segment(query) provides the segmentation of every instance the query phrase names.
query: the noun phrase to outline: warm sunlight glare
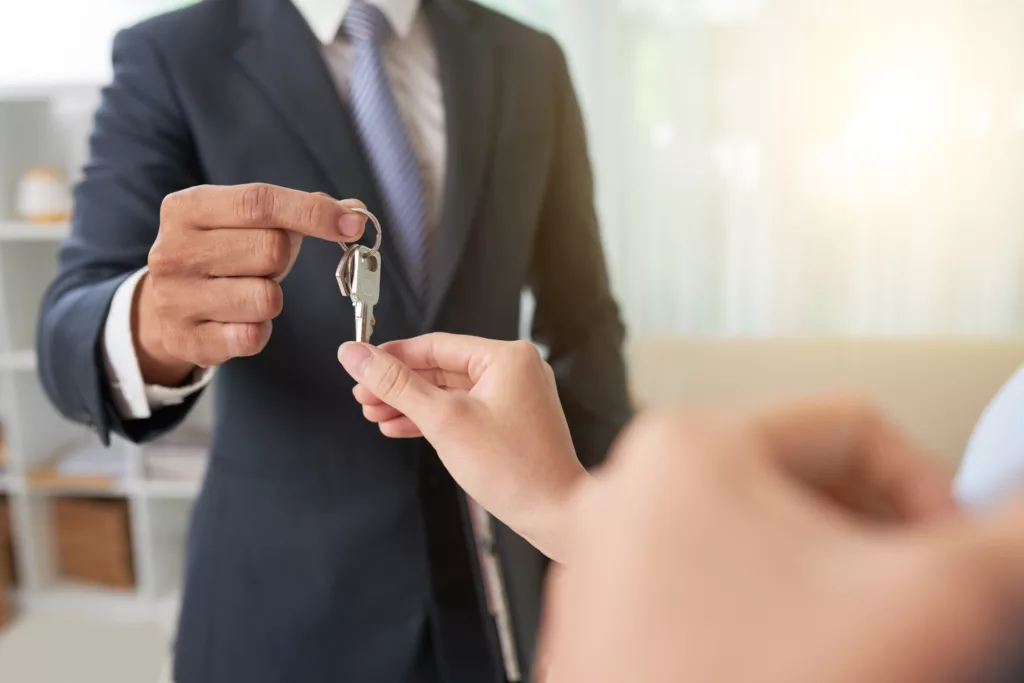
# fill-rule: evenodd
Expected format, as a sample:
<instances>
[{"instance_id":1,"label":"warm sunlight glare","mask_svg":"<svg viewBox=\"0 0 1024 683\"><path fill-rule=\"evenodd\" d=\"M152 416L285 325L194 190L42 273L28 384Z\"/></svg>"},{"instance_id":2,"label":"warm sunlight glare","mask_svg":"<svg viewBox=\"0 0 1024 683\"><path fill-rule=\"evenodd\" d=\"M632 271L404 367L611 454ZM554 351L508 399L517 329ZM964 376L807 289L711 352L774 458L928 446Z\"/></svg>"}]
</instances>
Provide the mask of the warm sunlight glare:
<instances>
[{"instance_id":1,"label":"warm sunlight glare","mask_svg":"<svg viewBox=\"0 0 1024 683\"><path fill-rule=\"evenodd\" d=\"M847 120L843 142L847 160L862 171L892 173L911 173L936 149L945 146L952 124L951 119L957 100L953 79L936 67L901 68L895 67L864 75L856 91L851 114Z\"/></svg>"}]
</instances>

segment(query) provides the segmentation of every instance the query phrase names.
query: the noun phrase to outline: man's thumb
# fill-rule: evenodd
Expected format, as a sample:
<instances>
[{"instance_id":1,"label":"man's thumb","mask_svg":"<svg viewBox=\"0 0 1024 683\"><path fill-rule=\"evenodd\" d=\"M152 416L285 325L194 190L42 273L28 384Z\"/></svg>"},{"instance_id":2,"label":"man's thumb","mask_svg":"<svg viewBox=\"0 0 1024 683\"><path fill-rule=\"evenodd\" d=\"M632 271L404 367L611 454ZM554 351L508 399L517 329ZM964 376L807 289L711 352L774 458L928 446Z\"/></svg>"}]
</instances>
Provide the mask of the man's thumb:
<instances>
[{"instance_id":1,"label":"man's thumb","mask_svg":"<svg viewBox=\"0 0 1024 683\"><path fill-rule=\"evenodd\" d=\"M404 414L424 432L429 430L431 419L440 401L447 397L445 392L429 383L401 361L385 351L367 344L350 342L344 344L339 351L339 360L347 372L358 382L382 401Z\"/></svg>"}]
</instances>

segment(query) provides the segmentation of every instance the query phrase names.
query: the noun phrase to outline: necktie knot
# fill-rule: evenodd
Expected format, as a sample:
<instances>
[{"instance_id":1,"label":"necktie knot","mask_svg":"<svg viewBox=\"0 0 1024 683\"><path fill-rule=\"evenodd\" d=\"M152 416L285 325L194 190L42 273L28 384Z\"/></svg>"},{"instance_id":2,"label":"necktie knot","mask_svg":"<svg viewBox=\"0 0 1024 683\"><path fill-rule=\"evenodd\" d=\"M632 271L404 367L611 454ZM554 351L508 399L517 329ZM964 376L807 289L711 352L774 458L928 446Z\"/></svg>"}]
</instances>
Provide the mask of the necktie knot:
<instances>
[{"instance_id":1,"label":"necktie knot","mask_svg":"<svg viewBox=\"0 0 1024 683\"><path fill-rule=\"evenodd\" d=\"M355 0L347 11L343 21L343 30L353 43L369 43L376 46L381 44L390 30L390 25L386 16L379 7L364 0Z\"/></svg>"}]
</instances>

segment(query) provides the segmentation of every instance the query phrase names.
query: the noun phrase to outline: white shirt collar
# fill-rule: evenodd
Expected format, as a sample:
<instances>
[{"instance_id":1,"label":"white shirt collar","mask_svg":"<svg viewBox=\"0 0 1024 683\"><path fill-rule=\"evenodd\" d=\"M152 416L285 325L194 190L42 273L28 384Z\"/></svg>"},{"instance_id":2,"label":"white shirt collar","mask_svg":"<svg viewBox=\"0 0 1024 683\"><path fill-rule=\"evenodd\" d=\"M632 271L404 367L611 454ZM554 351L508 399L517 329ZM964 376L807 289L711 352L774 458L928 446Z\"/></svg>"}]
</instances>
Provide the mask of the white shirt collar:
<instances>
[{"instance_id":1,"label":"white shirt collar","mask_svg":"<svg viewBox=\"0 0 1024 683\"><path fill-rule=\"evenodd\" d=\"M343 19L353 0L292 0L306 20L315 35L321 43L326 44L333 42L340 28ZM378 6L388 19L397 36L402 39L409 34L420 6L420 0L366 0L372 4Z\"/></svg>"}]
</instances>

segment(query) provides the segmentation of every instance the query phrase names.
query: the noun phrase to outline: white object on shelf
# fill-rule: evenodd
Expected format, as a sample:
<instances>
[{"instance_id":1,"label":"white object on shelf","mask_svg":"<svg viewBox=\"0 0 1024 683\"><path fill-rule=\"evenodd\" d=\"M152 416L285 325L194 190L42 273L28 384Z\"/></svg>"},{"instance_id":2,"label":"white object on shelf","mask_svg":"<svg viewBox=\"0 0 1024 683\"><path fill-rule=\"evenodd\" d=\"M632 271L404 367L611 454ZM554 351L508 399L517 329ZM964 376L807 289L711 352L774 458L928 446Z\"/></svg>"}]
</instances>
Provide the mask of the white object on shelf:
<instances>
[{"instance_id":1,"label":"white object on shelf","mask_svg":"<svg viewBox=\"0 0 1024 683\"><path fill-rule=\"evenodd\" d=\"M0 369L16 371L34 371L37 366L37 359L35 351L30 349L0 353Z\"/></svg>"},{"instance_id":2,"label":"white object on shelf","mask_svg":"<svg viewBox=\"0 0 1024 683\"><path fill-rule=\"evenodd\" d=\"M0 221L0 241L22 242L43 241L63 241L70 233L70 225L65 222L60 223L38 224L25 221Z\"/></svg>"},{"instance_id":3,"label":"white object on shelf","mask_svg":"<svg viewBox=\"0 0 1024 683\"><path fill-rule=\"evenodd\" d=\"M66 222L70 215L71 198L69 189L62 172L58 169L50 167L32 167L24 173L17 186L17 211L20 216L32 222L43 224L54 222Z\"/></svg>"}]
</instances>

